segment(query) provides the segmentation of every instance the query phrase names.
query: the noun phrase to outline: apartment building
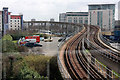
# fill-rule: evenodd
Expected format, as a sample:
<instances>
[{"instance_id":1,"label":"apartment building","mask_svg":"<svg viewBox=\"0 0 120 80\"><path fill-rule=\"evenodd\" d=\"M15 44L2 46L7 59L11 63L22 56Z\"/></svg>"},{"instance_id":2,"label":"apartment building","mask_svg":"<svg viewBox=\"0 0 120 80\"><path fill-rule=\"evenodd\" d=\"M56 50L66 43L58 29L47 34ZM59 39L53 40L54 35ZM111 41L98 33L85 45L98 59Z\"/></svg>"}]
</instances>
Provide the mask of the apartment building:
<instances>
[{"instance_id":1,"label":"apartment building","mask_svg":"<svg viewBox=\"0 0 120 80\"><path fill-rule=\"evenodd\" d=\"M23 28L23 15L21 14L16 15L12 15L12 13L8 11L8 8L7 7L3 7L3 9L4 10L0 11L0 31L2 31L5 35L6 33L6 31L9 30L22 30Z\"/></svg>"}]
</instances>

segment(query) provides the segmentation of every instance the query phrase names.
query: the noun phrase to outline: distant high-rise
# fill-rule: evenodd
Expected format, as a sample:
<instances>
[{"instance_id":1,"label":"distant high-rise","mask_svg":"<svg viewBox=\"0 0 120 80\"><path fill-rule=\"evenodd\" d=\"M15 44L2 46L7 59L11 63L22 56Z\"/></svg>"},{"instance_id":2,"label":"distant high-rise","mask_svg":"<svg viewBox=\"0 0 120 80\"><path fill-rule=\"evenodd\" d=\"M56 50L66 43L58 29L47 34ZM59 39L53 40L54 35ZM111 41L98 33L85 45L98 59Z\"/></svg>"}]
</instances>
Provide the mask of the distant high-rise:
<instances>
[{"instance_id":1,"label":"distant high-rise","mask_svg":"<svg viewBox=\"0 0 120 80\"><path fill-rule=\"evenodd\" d=\"M120 20L120 0L118 3L118 20Z\"/></svg>"},{"instance_id":2,"label":"distant high-rise","mask_svg":"<svg viewBox=\"0 0 120 80\"><path fill-rule=\"evenodd\" d=\"M96 25L100 26L101 29L106 31L106 30L110 31L113 30L115 25L114 26L115 18L115 4L91 4L87 5L89 6L89 13L88 24L92 25Z\"/></svg>"},{"instance_id":3,"label":"distant high-rise","mask_svg":"<svg viewBox=\"0 0 120 80\"><path fill-rule=\"evenodd\" d=\"M65 12L67 13L63 13L59 14L59 22L63 22L76 23L84 24L88 24L88 12Z\"/></svg>"}]
</instances>

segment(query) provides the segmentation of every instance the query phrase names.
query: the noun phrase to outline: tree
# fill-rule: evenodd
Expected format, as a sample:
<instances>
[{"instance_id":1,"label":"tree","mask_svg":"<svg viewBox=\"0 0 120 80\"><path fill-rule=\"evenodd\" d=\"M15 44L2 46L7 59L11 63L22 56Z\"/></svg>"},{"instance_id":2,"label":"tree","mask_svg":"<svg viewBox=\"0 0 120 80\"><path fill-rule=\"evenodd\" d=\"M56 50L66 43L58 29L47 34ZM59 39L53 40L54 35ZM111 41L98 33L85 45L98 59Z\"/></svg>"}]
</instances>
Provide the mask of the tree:
<instances>
[{"instance_id":1,"label":"tree","mask_svg":"<svg viewBox=\"0 0 120 80\"><path fill-rule=\"evenodd\" d=\"M47 77L45 77L45 78L40 76L37 72L32 70L28 67L26 63L24 63L24 65L21 69L19 74L19 78L22 79L32 79L30 80L35 79L41 79L39 80L44 79L45 80L46 79L47 80Z\"/></svg>"},{"instance_id":2,"label":"tree","mask_svg":"<svg viewBox=\"0 0 120 80\"><path fill-rule=\"evenodd\" d=\"M7 40L12 41L13 39L11 35L7 34L8 35L4 35L2 39L3 40Z\"/></svg>"},{"instance_id":3,"label":"tree","mask_svg":"<svg viewBox=\"0 0 120 80\"><path fill-rule=\"evenodd\" d=\"M17 52L17 50L16 46L12 41L8 40L2 40L4 41L0 41L0 43L2 46L0 46L1 47L2 47L2 51L3 53L6 52Z\"/></svg>"}]
</instances>

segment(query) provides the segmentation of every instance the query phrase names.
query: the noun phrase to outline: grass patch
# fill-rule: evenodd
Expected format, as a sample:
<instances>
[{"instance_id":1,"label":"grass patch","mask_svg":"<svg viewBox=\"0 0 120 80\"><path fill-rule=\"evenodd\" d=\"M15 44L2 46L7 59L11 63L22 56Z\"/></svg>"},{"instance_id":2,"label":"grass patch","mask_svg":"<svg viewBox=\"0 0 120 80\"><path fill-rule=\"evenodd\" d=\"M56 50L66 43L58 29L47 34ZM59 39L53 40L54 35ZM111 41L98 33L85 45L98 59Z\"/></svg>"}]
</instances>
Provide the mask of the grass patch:
<instances>
[{"instance_id":1,"label":"grass patch","mask_svg":"<svg viewBox=\"0 0 120 80\"><path fill-rule=\"evenodd\" d=\"M102 66L106 68L107 66L102 63L96 59L96 61L102 65Z\"/></svg>"},{"instance_id":2,"label":"grass patch","mask_svg":"<svg viewBox=\"0 0 120 80\"><path fill-rule=\"evenodd\" d=\"M12 42L16 44L18 41L19 40L13 40Z\"/></svg>"},{"instance_id":3,"label":"grass patch","mask_svg":"<svg viewBox=\"0 0 120 80\"><path fill-rule=\"evenodd\" d=\"M119 78L117 77L120 76L120 74L119 74L113 70L111 71L115 74L115 78Z\"/></svg>"},{"instance_id":4,"label":"grass patch","mask_svg":"<svg viewBox=\"0 0 120 80\"><path fill-rule=\"evenodd\" d=\"M89 53L89 51L90 50L86 49L86 52Z\"/></svg>"}]
</instances>

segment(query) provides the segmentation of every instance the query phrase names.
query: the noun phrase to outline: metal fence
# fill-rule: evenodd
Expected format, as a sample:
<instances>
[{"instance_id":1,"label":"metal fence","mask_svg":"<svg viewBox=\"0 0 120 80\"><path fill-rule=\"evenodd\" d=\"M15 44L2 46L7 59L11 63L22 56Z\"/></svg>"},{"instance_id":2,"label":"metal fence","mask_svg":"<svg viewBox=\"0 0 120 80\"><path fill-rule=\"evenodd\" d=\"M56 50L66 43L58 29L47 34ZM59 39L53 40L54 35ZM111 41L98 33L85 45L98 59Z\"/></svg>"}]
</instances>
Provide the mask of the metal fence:
<instances>
[{"instance_id":1,"label":"metal fence","mask_svg":"<svg viewBox=\"0 0 120 80\"><path fill-rule=\"evenodd\" d=\"M89 60L87 61L91 61L90 64L96 68L98 72L99 72L105 77L110 76L108 77L113 78L113 76L115 76L120 79L120 75L119 75L112 70L111 70L106 66L99 61L97 59L90 55L90 57L86 57L89 55L86 51L85 47L84 46L82 47L84 51L82 52L84 52L84 56ZM93 42L88 41L90 40L85 39L85 42L90 43L91 46L92 44L91 43ZM112 74L113 75L108 74L107 71ZM99 51L102 53L103 53L100 49ZM94 64L95 65L92 64L93 62ZM93 47L92 45L91 47ZM105 72L104 70L105 68ZM98 51L99 50L97 50L97 51ZM107 54L107 53L106 52L106 54ZM96 61L93 61L94 60ZM98 65L97 66L97 64L98 64Z\"/></svg>"}]
</instances>

